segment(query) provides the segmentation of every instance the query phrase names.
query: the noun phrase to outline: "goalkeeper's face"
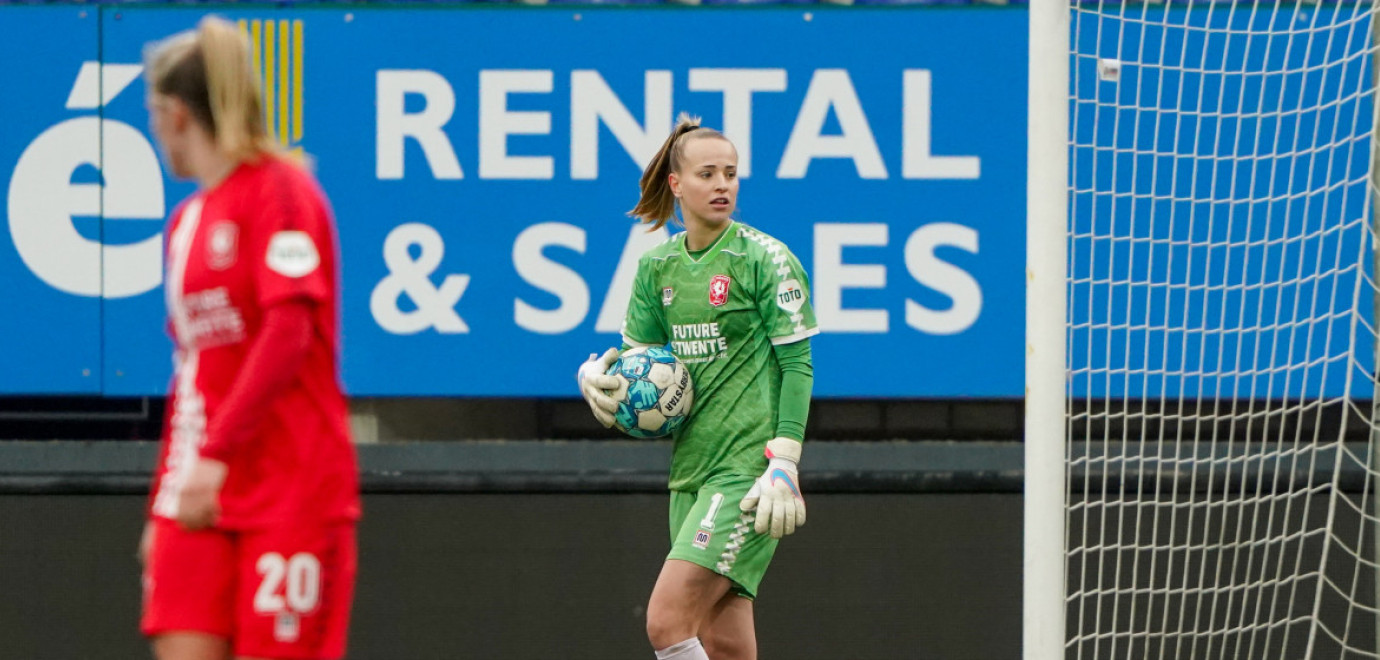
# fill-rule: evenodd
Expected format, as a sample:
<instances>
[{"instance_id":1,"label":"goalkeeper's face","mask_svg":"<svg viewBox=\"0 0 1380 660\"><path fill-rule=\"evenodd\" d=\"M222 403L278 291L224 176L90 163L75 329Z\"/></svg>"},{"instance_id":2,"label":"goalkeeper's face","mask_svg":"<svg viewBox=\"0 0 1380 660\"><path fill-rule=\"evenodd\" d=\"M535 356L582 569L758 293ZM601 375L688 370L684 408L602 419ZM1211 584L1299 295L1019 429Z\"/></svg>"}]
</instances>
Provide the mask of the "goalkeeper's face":
<instances>
[{"instance_id":1,"label":"goalkeeper's face","mask_svg":"<svg viewBox=\"0 0 1380 660\"><path fill-rule=\"evenodd\" d=\"M670 174L671 188L679 201L683 215L687 224L698 222L711 227L726 223L735 209L739 185L737 174L737 153L731 142L720 137L694 139L686 143L676 171Z\"/></svg>"}]
</instances>

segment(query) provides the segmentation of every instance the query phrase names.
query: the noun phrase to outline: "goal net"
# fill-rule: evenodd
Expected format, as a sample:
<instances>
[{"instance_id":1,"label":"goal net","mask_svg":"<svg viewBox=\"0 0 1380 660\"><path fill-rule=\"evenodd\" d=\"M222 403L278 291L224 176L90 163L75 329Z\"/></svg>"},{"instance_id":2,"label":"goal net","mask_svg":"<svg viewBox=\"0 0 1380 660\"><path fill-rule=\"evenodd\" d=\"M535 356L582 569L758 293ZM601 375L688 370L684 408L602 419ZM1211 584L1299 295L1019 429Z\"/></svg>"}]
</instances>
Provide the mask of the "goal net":
<instances>
[{"instance_id":1,"label":"goal net","mask_svg":"<svg viewBox=\"0 0 1380 660\"><path fill-rule=\"evenodd\" d=\"M1068 194L1065 349L1066 354L1065 657L1081 659L1349 659L1377 657L1377 510L1374 494L1377 458L1371 436L1376 356L1372 165L1376 122L1373 13L1371 2L1200 1L1163 3L1073 2L1070 16Z\"/></svg>"}]
</instances>

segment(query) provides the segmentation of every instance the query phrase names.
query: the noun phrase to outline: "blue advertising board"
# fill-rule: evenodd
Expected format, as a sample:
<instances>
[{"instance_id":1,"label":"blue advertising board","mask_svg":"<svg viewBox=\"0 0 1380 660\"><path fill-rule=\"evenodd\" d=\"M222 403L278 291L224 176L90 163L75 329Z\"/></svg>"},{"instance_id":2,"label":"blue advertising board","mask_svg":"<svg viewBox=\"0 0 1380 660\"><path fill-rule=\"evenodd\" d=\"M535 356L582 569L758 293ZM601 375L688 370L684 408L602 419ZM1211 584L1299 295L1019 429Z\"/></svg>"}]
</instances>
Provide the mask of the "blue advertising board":
<instances>
[{"instance_id":1,"label":"blue advertising board","mask_svg":"<svg viewBox=\"0 0 1380 660\"><path fill-rule=\"evenodd\" d=\"M266 83L269 119L277 133L309 154L337 215L343 264L343 373L352 395L574 396L573 372L585 355L616 343L637 257L666 233L648 233L625 215L636 201L641 168L663 141L678 113L688 112L725 131L740 151L740 219L783 240L809 270L821 333L814 343L816 394L834 397L1018 397L1022 393L1026 36L1024 12L977 9L948 11L665 8L609 9L454 8L449 10L261 8L220 12L249 32ZM171 368L161 297L160 219L194 188L160 171L149 140L140 65L146 43L194 26L203 11L190 8L106 8L100 12L100 98L91 107L63 105L95 56L95 38L34 60L39 72L19 82L27 103L0 107L0 182L34 208L53 209L56 225L82 225L85 217L16 186L15 162L38 136L71 116L100 116L106 141L102 162L43 173L57 187L104 181L104 216L84 238L105 258L97 287L70 292L17 257L13 201L0 257L8 309L55 309L38 324L17 320L0 325L0 342L49 348L6 357L0 392L98 392L110 395L162 394ZM22 15L4 7L0 47L36 30L34 21L75 20L58 8ZM66 262L75 248L49 244ZM69 373L77 362L90 365L90 376Z\"/></svg>"},{"instance_id":2,"label":"blue advertising board","mask_svg":"<svg viewBox=\"0 0 1380 660\"><path fill-rule=\"evenodd\" d=\"M740 150L740 219L781 238L809 269L822 335L815 340L816 394L835 397L1019 397L1022 383L1025 124L1025 16L1009 10L633 8L456 8L259 8L227 12L252 38L275 133L309 153L337 212L343 261L343 366L347 390L358 395L573 396L570 374L582 356L616 342L636 257L667 234L646 232L627 218L641 168L683 110L725 130ZM1363 9L1299 7L1268 15L1169 10L1166 31L1157 8L1130 15L1126 29L1082 31L1074 73L1071 388L1093 396L1311 397L1344 393L1369 356L1351 349L1353 322L1373 327L1371 304L1363 300L1372 270L1367 239L1370 97L1347 93L1373 75L1365 50ZM164 392L170 368L161 291L161 228L168 211L194 187L167 176L148 137L141 59L147 43L196 25L202 8L0 7L0 56L31 65L0 70L0 81L25 101L0 105L0 176L6 195L0 255L0 342L0 393L148 395ZM1117 82L1097 75L1098 57L1125 63ZM1216 44L1202 28L1233 37ZM1143 112L1153 97L1167 112ZM1313 322L1291 320L1305 307Z\"/></svg>"},{"instance_id":3,"label":"blue advertising board","mask_svg":"<svg viewBox=\"0 0 1380 660\"><path fill-rule=\"evenodd\" d=\"M78 7L6 7L0 25L0 61L33 65L0 67L0 89L6 90L0 112L0 173L5 187L4 240L0 240L0 343L0 392L61 392L95 394L102 390L101 205L99 189L100 125L95 113L99 100L93 65L99 61L97 13Z\"/></svg>"}]
</instances>

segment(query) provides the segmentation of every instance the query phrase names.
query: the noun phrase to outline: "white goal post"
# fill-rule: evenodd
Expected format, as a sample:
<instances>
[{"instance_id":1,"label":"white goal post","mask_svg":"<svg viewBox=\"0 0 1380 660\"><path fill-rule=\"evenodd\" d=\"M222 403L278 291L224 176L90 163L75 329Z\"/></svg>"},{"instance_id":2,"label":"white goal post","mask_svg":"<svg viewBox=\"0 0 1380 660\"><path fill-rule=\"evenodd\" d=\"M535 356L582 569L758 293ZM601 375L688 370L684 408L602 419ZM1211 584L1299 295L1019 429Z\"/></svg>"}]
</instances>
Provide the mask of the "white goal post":
<instances>
[{"instance_id":1,"label":"white goal post","mask_svg":"<svg viewBox=\"0 0 1380 660\"><path fill-rule=\"evenodd\" d=\"M1064 548L1065 456L1065 298L1067 226L1069 79L1069 0L1031 0L1029 16L1029 60L1028 121L1025 457L1023 576L1023 660L1052 660L1063 657L1065 642Z\"/></svg>"},{"instance_id":2,"label":"white goal post","mask_svg":"<svg viewBox=\"0 0 1380 660\"><path fill-rule=\"evenodd\" d=\"M1347 660L1380 657L1380 507L1377 501L1377 341L1376 160L1377 0L1190 0L1030 0L1029 44L1023 654L1024 660L1185 659Z\"/></svg>"}]
</instances>

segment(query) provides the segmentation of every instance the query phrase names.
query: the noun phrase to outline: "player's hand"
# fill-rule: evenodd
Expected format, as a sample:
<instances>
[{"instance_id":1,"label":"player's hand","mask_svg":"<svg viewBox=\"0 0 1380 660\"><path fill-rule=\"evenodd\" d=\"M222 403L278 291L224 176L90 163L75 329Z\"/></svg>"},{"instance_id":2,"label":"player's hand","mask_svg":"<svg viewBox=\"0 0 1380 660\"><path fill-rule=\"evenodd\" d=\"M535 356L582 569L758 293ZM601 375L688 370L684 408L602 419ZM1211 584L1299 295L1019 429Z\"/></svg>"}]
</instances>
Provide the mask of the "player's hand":
<instances>
[{"instance_id":1,"label":"player's hand","mask_svg":"<svg viewBox=\"0 0 1380 660\"><path fill-rule=\"evenodd\" d=\"M765 453L769 460L767 468L740 502L740 509L745 512L756 510L755 531L760 534L770 532L771 536L778 539L791 534L806 522L806 508L799 486L797 467L803 447L800 442L791 438L779 437L768 442Z\"/></svg>"},{"instance_id":2,"label":"player's hand","mask_svg":"<svg viewBox=\"0 0 1380 660\"><path fill-rule=\"evenodd\" d=\"M136 556L141 566L146 566L151 549L154 532L154 525L152 521L146 521L140 539L137 549Z\"/></svg>"},{"instance_id":3,"label":"player's hand","mask_svg":"<svg viewBox=\"0 0 1380 660\"><path fill-rule=\"evenodd\" d=\"M577 373L577 380L582 395L590 407L596 419L606 428L612 426L618 403L606 394L606 390L614 390L619 386L617 377L604 373L618 360L619 352L617 348L610 348L601 357L591 353L588 360L582 364Z\"/></svg>"},{"instance_id":4,"label":"player's hand","mask_svg":"<svg viewBox=\"0 0 1380 660\"><path fill-rule=\"evenodd\" d=\"M207 528L215 524L220 514L219 493L228 472L228 465L218 460L201 457L197 461L179 495L177 514L177 522L187 530L197 530Z\"/></svg>"}]
</instances>

